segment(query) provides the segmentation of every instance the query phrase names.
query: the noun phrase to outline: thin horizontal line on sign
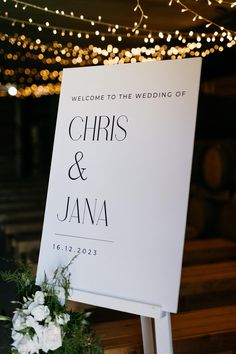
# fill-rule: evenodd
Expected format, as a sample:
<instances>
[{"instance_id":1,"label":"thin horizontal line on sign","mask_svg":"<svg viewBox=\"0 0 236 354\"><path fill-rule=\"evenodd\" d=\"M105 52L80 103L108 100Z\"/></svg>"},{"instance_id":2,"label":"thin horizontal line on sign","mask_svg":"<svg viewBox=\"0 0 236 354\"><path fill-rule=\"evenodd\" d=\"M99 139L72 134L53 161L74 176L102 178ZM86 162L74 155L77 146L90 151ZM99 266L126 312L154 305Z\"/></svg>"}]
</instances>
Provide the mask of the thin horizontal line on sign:
<instances>
[{"instance_id":1,"label":"thin horizontal line on sign","mask_svg":"<svg viewBox=\"0 0 236 354\"><path fill-rule=\"evenodd\" d=\"M65 237L77 238L91 240L97 241L104 242L114 243L114 241L105 239L101 239L95 238L86 237L75 235L63 234L59 233L55 233L55 235Z\"/></svg>"}]
</instances>

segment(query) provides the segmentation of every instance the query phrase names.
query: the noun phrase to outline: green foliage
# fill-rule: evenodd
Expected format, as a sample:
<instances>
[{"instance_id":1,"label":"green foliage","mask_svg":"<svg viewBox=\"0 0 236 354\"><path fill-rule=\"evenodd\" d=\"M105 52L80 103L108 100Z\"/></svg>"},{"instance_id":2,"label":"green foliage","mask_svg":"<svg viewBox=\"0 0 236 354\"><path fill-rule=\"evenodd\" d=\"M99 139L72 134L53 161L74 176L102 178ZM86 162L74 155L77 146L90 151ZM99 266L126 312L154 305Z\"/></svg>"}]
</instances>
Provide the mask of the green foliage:
<instances>
[{"instance_id":1,"label":"green foliage","mask_svg":"<svg viewBox=\"0 0 236 354\"><path fill-rule=\"evenodd\" d=\"M68 322L68 327L66 331L67 334L63 342L63 348L59 348L58 350L53 353L57 354L104 354L100 344L99 340L93 332L87 320L88 314L86 313L76 313L70 312L71 319L69 323Z\"/></svg>"},{"instance_id":2,"label":"green foliage","mask_svg":"<svg viewBox=\"0 0 236 354\"><path fill-rule=\"evenodd\" d=\"M19 264L17 269L13 271L0 271L0 279L1 279L6 282L11 283L15 283L17 292L18 298L21 299L25 296L26 297L37 291L39 288L35 283L35 278L30 268L27 266L23 264Z\"/></svg>"},{"instance_id":3,"label":"green foliage","mask_svg":"<svg viewBox=\"0 0 236 354\"><path fill-rule=\"evenodd\" d=\"M16 311L22 314L22 310L28 308L28 304L34 301L36 292L41 292L45 298L45 305L47 305L50 310L50 321L57 321L57 316L66 315L70 319L63 324L63 346L53 351L49 350L47 354L104 354L103 350L97 337L89 325L88 318L91 314L88 312L77 312L67 311L64 301L61 301L60 296L60 292L62 289L65 302L68 299L70 291L70 277L69 268L75 257L74 257L68 265L57 268L50 279L45 275L43 283L39 286L35 284L35 278L30 268L24 265L19 265L18 269L13 271L0 271L0 278L8 283L11 282L15 283L19 301L11 301L16 304ZM33 327L28 327L25 329L21 329L19 333L28 333L32 338L35 334ZM9 354L21 354L13 346ZM10 325L11 319L4 316L0 316L0 320L8 321ZM46 322L40 322L41 325L47 326ZM41 348L38 353L43 354L44 352ZM13 327L14 329L14 324L12 321Z\"/></svg>"}]
</instances>

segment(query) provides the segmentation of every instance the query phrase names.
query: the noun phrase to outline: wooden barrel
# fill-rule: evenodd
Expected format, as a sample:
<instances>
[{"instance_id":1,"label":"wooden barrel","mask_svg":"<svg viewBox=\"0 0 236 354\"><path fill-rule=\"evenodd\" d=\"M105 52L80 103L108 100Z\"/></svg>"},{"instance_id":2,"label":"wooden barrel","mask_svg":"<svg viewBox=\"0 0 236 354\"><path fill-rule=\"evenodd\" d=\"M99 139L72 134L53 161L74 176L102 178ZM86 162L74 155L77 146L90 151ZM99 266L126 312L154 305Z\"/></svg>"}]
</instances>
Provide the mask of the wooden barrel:
<instances>
[{"instance_id":1,"label":"wooden barrel","mask_svg":"<svg viewBox=\"0 0 236 354\"><path fill-rule=\"evenodd\" d=\"M204 186L210 190L216 192L228 191L233 192L235 191L236 183L236 150L235 143L222 142L220 143L213 143L206 146L202 154L201 169L201 173Z\"/></svg>"},{"instance_id":2,"label":"wooden barrel","mask_svg":"<svg viewBox=\"0 0 236 354\"><path fill-rule=\"evenodd\" d=\"M197 196L192 196L189 201L187 219L187 223L188 227L192 227L195 231L194 238L197 238L203 236L211 237L216 235L217 231L218 225L219 212L221 207L221 202ZM186 233L186 238L188 238L187 235Z\"/></svg>"},{"instance_id":3,"label":"wooden barrel","mask_svg":"<svg viewBox=\"0 0 236 354\"><path fill-rule=\"evenodd\" d=\"M219 224L219 228L221 236L228 239L235 241L236 241L236 200L231 200L223 207L221 213L220 212Z\"/></svg>"}]
</instances>

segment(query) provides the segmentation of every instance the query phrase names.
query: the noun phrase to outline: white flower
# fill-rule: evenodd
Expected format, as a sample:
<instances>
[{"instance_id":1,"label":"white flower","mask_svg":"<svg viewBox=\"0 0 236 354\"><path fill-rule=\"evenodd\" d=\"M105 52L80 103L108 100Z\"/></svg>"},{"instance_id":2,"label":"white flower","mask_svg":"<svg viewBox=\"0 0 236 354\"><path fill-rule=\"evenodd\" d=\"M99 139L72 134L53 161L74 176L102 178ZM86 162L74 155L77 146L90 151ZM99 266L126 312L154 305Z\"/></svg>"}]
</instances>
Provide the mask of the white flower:
<instances>
[{"instance_id":1,"label":"white flower","mask_svg":"<svg viewBox=\"0 0 236 354\"><path fill-rule=\"evenodd\" d=\"M56 316L56 323L60 325L65 325L68 321L69 323L70 317L70 315L65 313L61 314Z\"/></svg>"},{"instance_id":2,"label":"white flower","mask_svg":"<svg viewBox=\"0 0 236 354\"><path fill-rule=\"evenodd\" d=\"M32 354L39 353L39 343L37 338L35 334L33 338L32 338L27 334L26 333L19 341L15 341L12 345L13 347L17 349L17 351L21 354Z\"/></svg>"},{"instance_id":3,"label":"white flower","mask_svg":"<svg viewBox=\"0 0 236 354\"><path fill-rule=\"evenodd\" d=\"M39 304L34 301L31 301L28 307L28 314L30 314L35 307L39 306Z\"/></svg>"},{"instance_id":4,"label":"white flower","mask_svg":"<svg viewBox=\"0 0 236 354\"><path fill-rule=\"evenodd\" d=\"M26 326L29 327L33 327L33 326L36 322L35 318L32 316L30 315L26 317Z\"/></svg>"},{"instance_id":5,"label":"white flower","mask_svg":"<svg viewBox=\"0 0 236 354\"><path fill-rule=\"evenodd\" d=\"M38 323L36 319L32 316L27 316L26 320L26 324L28 328L29 327L33 328L38 337L40 337L42 334L43 330L43 326Z\"/></svg>"},{"instance_id":6,"label":"white flower","mask_svg":"<svg viewBox=\"0 0 236 354\"><path fill-rule=\"evenodd\" d=\"M55 350L62 346L62 334L60 326L54 323L55 322L50 322L47 327L44 327L43 331L42 336L40 339L40 346L43 351L47 353L50 350L54 351Z\"/></svg>"},{"instance_id":7,"label":"white flower","mask_svg":"<svg viewBox=\"0 0 236 354\"><path fill-rule=\"evenodd\" d=\"M23 334L19 332L18 332L13 329L12 332L11 336L14 342L13 345L16 347L21 339L23 338Z\"/></svg>"},{"instance_id":8,"label":"white flower","mask_svg":"<svg viewBox=\"0 0 236 354\"><path fill-rule=\"evenodd\" d=\"M29 315L30 313L30 312L29 308L32 303L32 300L29 300L25 302L22 307L23 310L22 311L25 315Z\"/></svg>"},{"instance_id":9,"label":"white flower","mask_svg":"<svg viewBox=\"0 0 236 354\"><path fill-rule=\"evenodd\" d=\"M43 305L45 301L44 293L41 291L37 291L34 296L34 302L36 302L38 304Z\"/></svg>"},{"instance_id":10,"label":"white flower","mask_svg":"<svg viewBox=\"0 0 236 354\"><path fill-rule=\"evenodd\" d=\"M20 331L26 328L25 317L21 312L15 312L15 313L12 320L13 328L14 330L19 331Z\"/></svg>"},{"instance_id":11,"label":"white flower","mask_svg":"<svg viewBox=\"0 0 236 354\"><path fill-rule=\"evenodd\" d=\"M42 321L49 316L50 312L49 308L47 307L49 306L40 305L35 306L37 307L33 307L33 309L31 311L32 316L34 316L35 320L40 322L41 321Z\"/></svg>"},{"instance_id":12,"label":"white flower","mask_svg":"<svg viewBox=\"0 0 236 354\"><path fill-rule=\"evenodd\" d=\"M39 350L41 349L39 346L39 339L37 335L35 334L31 340L31 352L28 354L37 354L35 353L39 354Z\"/></svg>"},{"instance_id":13,"label":"white flower","mask_svg":"<svg viewBox=\"0 0 236 354\"><path fill-rule=\"evenodd\" d=\"M63 307L65 304L65 292L64 288L60 287L56 287L58 288L55 288L55 292L58 299L58 300Z\"/></svg>"}]
</instances>

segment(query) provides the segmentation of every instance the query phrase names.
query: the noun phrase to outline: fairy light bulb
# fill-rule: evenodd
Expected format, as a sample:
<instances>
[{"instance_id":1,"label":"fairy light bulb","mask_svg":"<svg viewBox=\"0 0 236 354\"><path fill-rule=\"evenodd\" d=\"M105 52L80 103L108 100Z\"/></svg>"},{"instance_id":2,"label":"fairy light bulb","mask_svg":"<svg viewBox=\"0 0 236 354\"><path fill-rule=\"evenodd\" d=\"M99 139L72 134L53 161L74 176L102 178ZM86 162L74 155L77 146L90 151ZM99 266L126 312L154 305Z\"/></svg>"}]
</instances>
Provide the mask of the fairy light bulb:
<instances>
[{"instance_id":1,"label":"fairy light bulb","mask_svg":"<svg viewBox=\"0 0 236 354\"><path fill-rule=\"evenodd\" d=\"M15 86L10 86L8 89L8 94L11 96L16 96L17 92L17 90Z\"/></svg>"}]
</instances>

